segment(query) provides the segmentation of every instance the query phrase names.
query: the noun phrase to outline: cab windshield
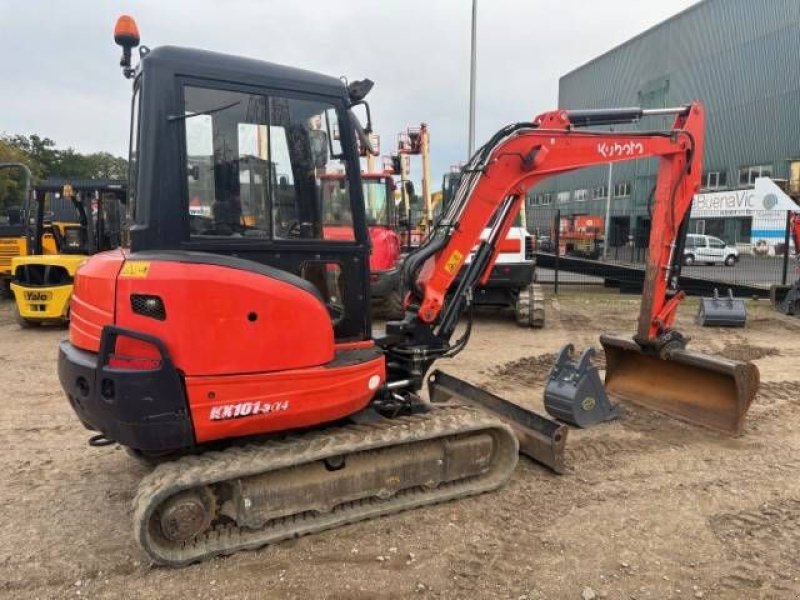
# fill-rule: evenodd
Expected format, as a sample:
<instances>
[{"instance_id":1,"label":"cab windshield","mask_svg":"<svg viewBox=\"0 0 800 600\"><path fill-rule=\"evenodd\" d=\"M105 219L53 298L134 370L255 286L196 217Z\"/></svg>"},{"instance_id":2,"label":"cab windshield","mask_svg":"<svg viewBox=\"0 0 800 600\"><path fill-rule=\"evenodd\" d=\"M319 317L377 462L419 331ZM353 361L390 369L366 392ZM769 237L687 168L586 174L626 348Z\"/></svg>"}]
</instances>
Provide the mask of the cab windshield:
<instances>
[{"instance_id":1,"label":"cab windshield","mask_svg":"<svg viewBox=\"0 0 800 600\"><path fill-rule=\"evenodd\" d=\"M169 117L171 121L182 123L185 130L186 186L190 239L233 237L257 240L318 240L351 241L355 239L348 176L348 159L338 135L339 109L325 100L315 100L187 85L184 89L184 112Z\"/></svg>"}]
</instances>

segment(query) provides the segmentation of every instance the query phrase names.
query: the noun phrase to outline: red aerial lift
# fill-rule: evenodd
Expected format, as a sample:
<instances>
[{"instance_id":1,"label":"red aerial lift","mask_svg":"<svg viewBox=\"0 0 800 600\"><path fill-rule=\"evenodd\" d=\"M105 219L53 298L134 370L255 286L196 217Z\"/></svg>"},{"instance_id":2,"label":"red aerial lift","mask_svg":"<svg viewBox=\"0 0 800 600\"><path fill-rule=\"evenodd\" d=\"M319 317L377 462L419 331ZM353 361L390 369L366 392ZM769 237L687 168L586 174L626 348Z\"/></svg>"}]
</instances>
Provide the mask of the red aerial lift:
<instances>
[{"instance_id":1,"label":"red aerial lift","mask_svg":"<svg viewBox=\"0 0 800 600\"><path fill-rule=\"evenodd\" d=\"M553 111L500 130L469 160L457 194L425 244L403 263L404 278L410 285L405 316L374 338L369 317L368 235L355 139L368 146L366 130L352 114L370 87L259 61L175 47L141 50L139 66L130 67L130 50L139 42L133 21L123 17L114 36L122 44L124 72L134 80L132 159L130 248L95 255L79 270L75 283L69 339L60 344L59 377L73 410L94 435L93 445L117 443L163 461L140 485L133 512L135 538L156 563L180 565L368 518L495 489L506 483L517 461L517 441L509 427L488 414L470 408L426 403L418 393L427 380L436 393L437 377L427 373L439 358L455 356L468 343L470 327L454 342L456 326L470 310L474 290L490 275L496 254L529 188L547 177L582 167L635 158L660 158L648 267L637 336L604 339L611 387L637 401L707 425L737 431L757 385L756 367L687 352L684 339L672 326L682 294L677 288L682 226L699 183L702 165L703 109L699 104L661 110ZM271 163L285 176L264 199L272 210L257 213L246 230L232 233L227 224L242 195L234 151L247 124L269 127ZM324 212L318 209L318 185L331 160L346 170L355 239L324 240ZM216 188L211 220L198 235L188 228L187 154L198 155L194 141L203 134L213 142L213 155L200 157L205 168L213 169ZM672 131L605 133L580 127L632 122L647 114L675 114ZM321 114L340 129L340 145L331 145L332 135L307 126ZM492 222L490 234L481 241L481 232Z\"/></svg>"}]
</instances>

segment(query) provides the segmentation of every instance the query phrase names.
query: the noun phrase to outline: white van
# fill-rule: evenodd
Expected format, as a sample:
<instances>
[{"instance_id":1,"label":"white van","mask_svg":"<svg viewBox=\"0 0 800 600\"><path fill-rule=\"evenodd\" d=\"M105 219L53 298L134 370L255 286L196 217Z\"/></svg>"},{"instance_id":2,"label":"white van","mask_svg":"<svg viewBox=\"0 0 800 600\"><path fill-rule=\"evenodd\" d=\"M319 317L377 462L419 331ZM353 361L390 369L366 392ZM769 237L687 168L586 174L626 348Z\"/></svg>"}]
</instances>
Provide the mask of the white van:
<instances>
[{"instance_id":1,"label":"white van","mask_svg":"<svg viewBox=\"0 0 800 600\"><path fill-rule=\"evenodd\" d=\"M683 261L685 265L704 264L723 264L727 266L733 266L739 259L739 252L737 248L730 246L725 242L719 238L713 236L697 234L687 234L685 244Z\"/></svg>"}]
</instances>

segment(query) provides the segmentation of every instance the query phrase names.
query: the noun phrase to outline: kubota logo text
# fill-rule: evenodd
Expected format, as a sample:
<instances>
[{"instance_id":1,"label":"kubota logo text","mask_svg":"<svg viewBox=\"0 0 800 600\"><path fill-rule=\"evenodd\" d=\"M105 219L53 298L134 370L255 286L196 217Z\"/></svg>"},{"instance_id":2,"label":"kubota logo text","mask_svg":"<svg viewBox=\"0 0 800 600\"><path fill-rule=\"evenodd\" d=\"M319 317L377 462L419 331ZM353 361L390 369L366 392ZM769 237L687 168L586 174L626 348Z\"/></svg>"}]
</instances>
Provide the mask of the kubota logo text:
<instances>
[{"instance_id":1,"label":"kubota logo text","mask_svg":"<svg viewBox=\"0 0 800 600\"><path fill-rule=\"evenodd\" d=\"M642 143L633 141L625 143L617 143L609 144L604 142L597 145L597 150L599 154L605 158L618 157L623 157L636 156L644 154L644 147Z\"/></svg>"}]
</instances>

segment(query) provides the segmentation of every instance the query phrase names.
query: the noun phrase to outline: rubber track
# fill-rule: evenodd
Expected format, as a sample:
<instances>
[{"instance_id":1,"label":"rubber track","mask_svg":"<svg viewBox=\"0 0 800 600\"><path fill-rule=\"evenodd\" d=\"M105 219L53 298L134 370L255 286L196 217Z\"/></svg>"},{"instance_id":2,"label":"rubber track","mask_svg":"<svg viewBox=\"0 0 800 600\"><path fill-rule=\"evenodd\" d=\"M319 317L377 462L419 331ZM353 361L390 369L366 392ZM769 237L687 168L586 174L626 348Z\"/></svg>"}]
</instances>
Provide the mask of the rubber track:
<instances>
[{"instance_id":1,"label":"rubber track","mask_svg":"<svg viewBox=\"0 0 800 600\"><path fill-rule=\"evenodd\" d=\"M542 328L545 326L545 315L544 294L542 288L539 284L534 283L529 285L526 289L520 291L516 309L516 319L518 324L523 327Z\"/></svg>"},{"instance_id":2,"label":"rubber track","mask_svg":"<svg viewBox=\"0 0 800 600\"><path fill-rule=\"evenodd\" d=\"M137 542L156 563L172 566L181 566L213 557L258 548L267 544L417 507L478 494L499 488L510 478L518 459L518 443L510 428L487 414L468 407L443 406L421 415L401 417L368 424L357 424L323 430L249 446L235 446L220 452L209 452L195 456L188 456L160 465L141 481L134 503L134 535ZM414 488L402 491L385 500L375 498L363 499L341 505L329 512L294 515L272 521L265 528L254 530L240 528L230 523L216 526L201 536L185 544L170 543L153 537L147 526L160 503L179 491L198 486L212 484L311 462L325 458L478 431L493 430L500 438L493 470L484 476L443 484L432 490Z\"/></svg>"}]
</instances>

